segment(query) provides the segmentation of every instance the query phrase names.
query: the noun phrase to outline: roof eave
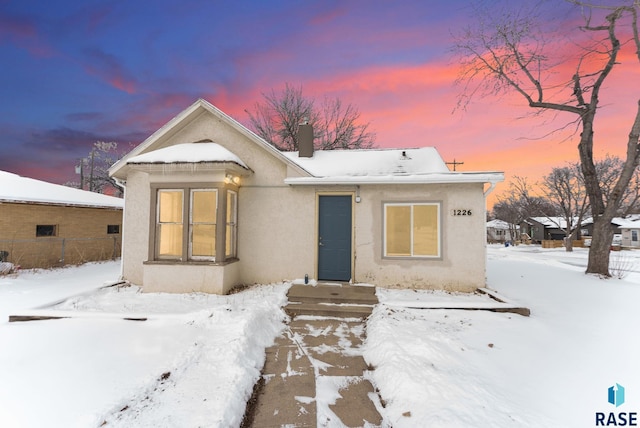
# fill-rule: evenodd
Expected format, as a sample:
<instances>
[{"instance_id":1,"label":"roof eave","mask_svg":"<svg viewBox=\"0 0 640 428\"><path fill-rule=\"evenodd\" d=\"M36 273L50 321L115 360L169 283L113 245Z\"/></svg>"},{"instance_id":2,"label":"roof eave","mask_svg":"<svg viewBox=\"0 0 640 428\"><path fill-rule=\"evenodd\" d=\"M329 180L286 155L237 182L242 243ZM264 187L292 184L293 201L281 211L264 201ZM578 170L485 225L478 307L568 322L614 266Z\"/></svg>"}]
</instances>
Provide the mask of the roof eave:
<instances>
[{"instance_id":1,"label":"roof eave","mask_svg":"<svg viewBox=\"0 0 640 428\"><path fill-rule=\"evenodd\" d=\"M497 172L492 172L488 173L453 173L426 175L405 175L383 176L377 177L373 176L351 177L310 177L288 178L283 181L286 184L294 186L298 185L302 186L311 185L349 185L394 184L450 184L491 183L493 184L504 181L504 174Z\"/></svg>"},{"instance_id":2,"label":"roof eave","mask_svg":"<svg viewBox=\"0 0 640 428\"><path fill-rule=\"evenodd\" d=\"M86 208L106 209L113 210L123 210L123 205L94 204L86 203L79 203L68 201L55 201L33 200L24 199L20 200L14 199L6 199L0 198L0 203L9 203L27 205L35 205L56 206L63 207Z\"/></svg>"}]
</instances>

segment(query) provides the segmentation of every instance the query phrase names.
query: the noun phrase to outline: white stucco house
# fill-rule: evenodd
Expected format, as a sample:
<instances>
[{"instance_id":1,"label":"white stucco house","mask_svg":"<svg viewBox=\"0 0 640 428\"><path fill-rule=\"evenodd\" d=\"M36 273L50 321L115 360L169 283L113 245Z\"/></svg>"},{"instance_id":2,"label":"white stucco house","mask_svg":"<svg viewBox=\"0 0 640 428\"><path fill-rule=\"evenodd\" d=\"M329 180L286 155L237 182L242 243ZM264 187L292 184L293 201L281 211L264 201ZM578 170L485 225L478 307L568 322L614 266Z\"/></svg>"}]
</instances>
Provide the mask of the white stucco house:
<instances>
[{"instance_id":1,"label":"white stucco house","mask_svg":"<svg viewBox=\"0 0 640 428\"><path fill-rule=\"evenodd\" d=\"M487 240L488 243L499 243L512 242L518 240L519 225L514 225L499 219L493 219L493 220L486 222Z\"/></svg>"},{"instance_id":2,"label":"white stucco house","mask_svg":"<svg viewBox=\"0 0 640 428\"><path fill-rule=\"evenodd\" d=\"M314 151L311 126L301 125L300 152L285 153L278 150L205 100L199 99L111 167L110 173L125 189L125 200L122 267L122 277L147 291L227 293L236 284L268 283L307 276L321 280L363 282L379 286L470 291L485 285L486 236L485 225L485 197L504 176L499 172L450 172L435 148L334 151Z\"/></svg>"},{"instance_id":3,"label":"white stucco house","mask_svg":"<svg viewBox=\"0 0 640 428\"><path fill-rule=\"evenodd\" d=\"M614 224L619 228L621 236L621 246L628 248L640 248L640 215L635 213L634 215L630 215L625 218L614 218L611 223Z\"/></svg>"}]
</instances>

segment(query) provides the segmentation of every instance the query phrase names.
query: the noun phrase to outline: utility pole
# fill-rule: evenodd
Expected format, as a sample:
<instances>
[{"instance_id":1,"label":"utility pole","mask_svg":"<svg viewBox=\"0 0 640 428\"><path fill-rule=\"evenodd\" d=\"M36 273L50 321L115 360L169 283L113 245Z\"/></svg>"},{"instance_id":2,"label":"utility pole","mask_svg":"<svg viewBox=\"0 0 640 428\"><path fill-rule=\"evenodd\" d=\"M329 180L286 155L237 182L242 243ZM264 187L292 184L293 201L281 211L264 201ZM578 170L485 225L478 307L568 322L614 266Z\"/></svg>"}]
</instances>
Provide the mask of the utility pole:
<instances>
[{"instance_id":1,"label":"utility pole","mask_svg":"<svg viewBox=\"0 0 640 428\"><path fill-rule=\"evenodd\" d=\"M89 191L94 191L94 175L93 177L94 171L94 160L95 148L92 148L91 153L90 173L89 190Z\"/></svg>"},{"instance_id":2,"label":"utility pole","mask_svg":"<svg viewBox=\"0 0 640 428\"><path fill-rule=\"evenodd\" d=\"M456 171L456 166L458 165L462 165L465 163L463 162L457 162L455 158L454 158L453 162L444 162L448 165L453 165L453 171Z\"/></svg>"},{"instance_id":3,"label":"utility pole","mask_svg":"<svg viewBox=\"0 0 640 428\"><path fill-rule=\"evenodd\" d=\"M83 189L84 181L84 177L83 173L84 167L84 158L80 158L79 161L79 166L78 164L75 168L75 173L80 175L79 189Z\"/></svg>"}]
</instances>

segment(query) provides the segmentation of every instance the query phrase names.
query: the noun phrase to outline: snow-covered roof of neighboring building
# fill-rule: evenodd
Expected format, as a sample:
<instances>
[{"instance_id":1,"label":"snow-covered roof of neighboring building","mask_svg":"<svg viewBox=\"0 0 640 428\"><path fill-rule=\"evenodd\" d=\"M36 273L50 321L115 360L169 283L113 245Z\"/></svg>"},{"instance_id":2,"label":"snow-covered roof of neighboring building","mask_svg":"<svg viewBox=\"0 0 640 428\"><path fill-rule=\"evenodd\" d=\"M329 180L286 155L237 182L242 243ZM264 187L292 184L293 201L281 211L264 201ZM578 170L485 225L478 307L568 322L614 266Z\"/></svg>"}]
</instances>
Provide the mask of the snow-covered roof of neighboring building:
<instances>
[{"instance_id":1,"label":"snow-covered roof of neighboring building","mask_svg":"<svg viewBox=\"0 0 640 428\"><path fill-rule=\"evenodd\" d=\"M314 151L313 157L300 157L298 152L284 152L283 154L313 176L307 177L292 177L285 180L286 184L354 184L361 183L365 184L386 183L441 183L464 182L497 182L503 180L503 174L496 172L451 172L434 147L424 147L411 149L348 150Z\"/></svg>"},{"instance_id":2,"label":"snow-covered roof of neighboring building","mask_svg":"<svg viewBox=\"0 0 640 428\"><path fill-rule=\"evenodd\" d=\"M631 229L636 229L640 228L640 214L634 214L623 218L621 217L616 217L612 219L611 223L616 225L620 228Z\"/></svg>"},{"instance_id":3,"label":"snow-covered roof of neighboring building","mask_svg":"<svg viewBox=\"0 0 640 428\"><path fill-rule=\"evenodd\" d=\"M191 163L214 162L227 162L234 163L246 169L249 169L245 163L236 155L219 144L211 142L197 142L193 143L184 143L171 146L152 151L132 157L126 160L126 164L173 163Z\"/></svg>"},{"instance_id":4,"label":"snow-covered roof of neighboring building","mask_svg":"<svg viewBox=\"0 0 640 428\"><path fill-rule=\"evenodd\" d=\"M552 216L546 217L542 216L540 217L529 217L529 219L533 220L545 226L544 227L565 229L567 226L567 222L565 218L560 216ZM575 224L579 220L576 216L572 221ZM581 224L585 224L584 220Z\"/></svg>"},{"instance_id":5,"label":"snow-covered roof of neighboring building","mask_svg":"<svg viewBox=\"0 0 640 428\"><path fill-rule=\"evenodd\" d=\"M510 228L508 222L499 219L496 219L486 222L486 227L489 228L499 229L503 230L507 230ZM519 225L515 225L515 229L519 229Z\"/></svg>"},{"instance_id":6,"label":"snow-covered roof of neighboring building","mask_svg":"<svg viewBox=\"0 0 640 428\"><path fill-rule=\"evenodd\" d=\"M640 214L632 214L625 217L615 217L611 220L611 224L621 228L640 228ZM583 221L582 225L589 225L593 223L593 218L589 217Z\"/></svg>"},{"instance_id":7,"label":"snow-covered roof of neighboring building","mask_svg":"<svg viewBox=\"0 0 640 428\"><path fill-rule=\"evenodd\" d=\"M31 203L106 208L115 208L122 209L124 205L123 199L97 193L69 187L20 176L15 174L4 171L0 171L0 202Z\"/></svg>"}]
</instances>

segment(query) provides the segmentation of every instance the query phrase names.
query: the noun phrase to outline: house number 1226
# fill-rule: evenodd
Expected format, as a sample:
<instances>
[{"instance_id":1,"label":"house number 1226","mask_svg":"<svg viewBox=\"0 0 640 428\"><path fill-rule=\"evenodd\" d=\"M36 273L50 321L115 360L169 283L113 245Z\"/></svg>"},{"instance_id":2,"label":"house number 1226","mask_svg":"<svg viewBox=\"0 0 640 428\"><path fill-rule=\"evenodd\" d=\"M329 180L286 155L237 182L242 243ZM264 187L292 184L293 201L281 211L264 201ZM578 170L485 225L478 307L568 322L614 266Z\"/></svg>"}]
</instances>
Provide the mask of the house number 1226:
<instances>
[{"instance_id":1,"label":"house number 1226","mask_svg":"<svg viewBox=\"0 0 640 428\"><path fill-rule=\"evenodd\" d=\"M470 209L453 209L452 211L452 215L455 216L471 216L472 214L472 210Z\"/></svg>"}]
</instances>

